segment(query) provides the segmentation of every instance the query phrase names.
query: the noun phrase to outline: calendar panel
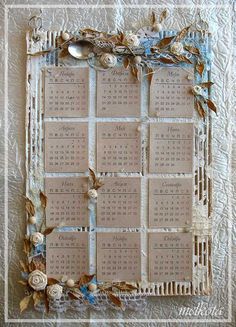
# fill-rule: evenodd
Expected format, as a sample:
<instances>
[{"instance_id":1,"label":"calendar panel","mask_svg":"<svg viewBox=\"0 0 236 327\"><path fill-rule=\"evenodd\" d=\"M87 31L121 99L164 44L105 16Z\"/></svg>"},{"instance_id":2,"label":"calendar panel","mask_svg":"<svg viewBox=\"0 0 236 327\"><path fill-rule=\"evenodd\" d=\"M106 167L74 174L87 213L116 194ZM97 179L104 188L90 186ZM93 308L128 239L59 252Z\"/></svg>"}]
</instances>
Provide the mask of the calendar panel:
<instances>
[{"instance_id":1,"label":"calendar panel","mask_svg":"<svg viewBox=\"0 0 236 327\"><path fill-rule=\"evenodd\" d=\"M97 171L102 172L139 172L142 170L141 151L141 142L140 123L135 123L114 122L110 123L97 123Z\"/></svg>"},{"instance_id":2,"label":"calendar panel","mask_svg":"<svg viewBox=\"0 0 236 327\"><path fill-rule=\"evenodd\" d=\"M45 191L48 201L46 211L46 220L47 226L57 226L61 224L68 226L88 226L89 221L88 218L89 214L88 207L88 199L87 195L88 185L88 177L50 177L45 179Z\"/></svg>"},{"instance_id":3,"label":"calendar panel","mask_svg":"<svg viewBox=\"0 0 236 327\"><path fill-rule=\"evenodd\" d=\"M138 233L124 232L126 233L97 233L97 279L104 281L137 281L141 280L141 253L140 234Z\"/></svg>"},{"instance_id":4,"label":"calendar panel","mask_svg":"<svg viewBox=\"0 0 236 327\"><path fill-rule=\"evenodd\" d=\"M86 123L57 122L45 122L45 172L85 172L88 168L88 124Z\"/></svg>"},{"instance_id":5,"label":"calendar panel","mask_svg":"<svg viewBox=\"0 0 236 327\"><path fill-rule=\"evenodd\" d=\"M77 280L79 275L80 276L85 273L89 273L88 269L89 265L88 248L88 232L53 232L47 236L46 241L46 249L47 253L46 268L47 275L54 278L61 278L64 276Z\"/></svg>"},{"instance_id":6,"label":"calendar panel","mask_svg":"<svg viewBox=\"0 0 236 327\"><path fill-rule=\"evenodd\" d=\"M154 77L150 86L150 109L149 107L150 116L167 117L179 117L192 118L193 114L194 106L194 98L192 95L192 88L193 84L194 76L193 68L189 69L178 67L163 67L158 69L154 75Z\"/></svg>"},{"instance_id":7,"label":"calendar panel","mask_svg":"<svg viewBox=\"0 0 236 327\"><path fill-rule=\"evenodd\" d=\"M149 171L152 173L192 173L193 169L193 123L154 123L150 125L150 146Z\"/></svg>"},{"instance_id":8,"label":"calendar panel","mask_svg":"<svg viewBox=\"0 0 236 327\"><path fill-rule=\"evenodd\" d=\"M182 281L192 281L192 247L192 233L175 233L161 232L159 233L149 233L149 278L151 282L159 282Z\"/></svg>"},{"instance_id":9,"label":"calendar panel","mask_svg":"<svg viewBox=\"0 0 236 327\"><path fill-rule=\"evenodd\" d=\"M72 67L51 67L46 69L45 70L45 83L44 81L45 89L45 117L84 117L88 116L88 103L89 71L88 67L84 68Z\"/></svg>"},{"instance_id":10,"label":"calendar panel","mask_svg":"<svg viewBox=\"0 0 236 327\"><path fill-rule=\"evenodd\" d=\"M99 193L97 205L97 226L108 227L140 227L140 212L141 190L141 179L132 177L105 177L104 180L104 185L99 189Z\"/></svg>"},{"instance_id":11,"label":"calendar panel","mask_svg":"<svg viewBox=\"0 0 236 327\"><path fill-rule=\"evenodd\" d=\"M132 74L130 70L124 69L123 67L119 67L110 70L97 72L97 117L138 117L140 114L140 83Z\"/></svg>"},{"instance_id":12,"label":"calendar panel","mask_svg":"<svg viewBox=\"0 0 236 327\"><path fill-rule=\"evenodd\" d=\"M193 182L191 178L154 178L149 180L149 228L170 227L187 227L191 226L192 220L192 212Z\"/></svg>"}]
</instances>

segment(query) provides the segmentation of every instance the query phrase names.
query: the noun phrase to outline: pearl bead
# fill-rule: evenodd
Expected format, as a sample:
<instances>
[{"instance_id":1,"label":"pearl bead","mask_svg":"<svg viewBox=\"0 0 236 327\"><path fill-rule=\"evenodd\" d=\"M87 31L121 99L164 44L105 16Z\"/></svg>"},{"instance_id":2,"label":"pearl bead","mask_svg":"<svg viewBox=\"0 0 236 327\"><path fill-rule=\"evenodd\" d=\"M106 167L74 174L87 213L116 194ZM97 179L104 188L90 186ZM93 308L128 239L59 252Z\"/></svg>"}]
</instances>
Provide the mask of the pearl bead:
<instances>
[{"instance_id":1,"label":"pearl bead","mask_svg":"<svg viewBox=\"0 0 236 327\"><path fill-rule=\"evenodd\" d=\"M93 283L91 283L91 285L90 283L88 287L89 291L93 292L97 290L97 285Z\"/></svg>"},{"instance_id":2,"label":"pearl bead","mask_svg":"<svg viewBox=\"0 0 236 327\"><path fill-rule=\"evenodd\" d=\"M141 126L138 126L137 129L138 132L141 132Z\"/></svg>"},{"instance_id":3,"label":"pearl bead","mask_svg":"<svg viewBox=\"0 0 236 327\"><path fill-rule=\"evenodd\" d=\"M66 32L63 32L61 35L62 39L65 41L69 40L70 36L70 34Z\"/></svg>"},{"instance_id":4,"label":"pearl bead","mask_svg":"<svg viewBox=\"0 0 236 327\"><path fill-rule=\"evenodd\" d=\"M67 283L67 286L71 288L74 287L75 283L73 279L68 279L66 285Z\"/></svg>"},{"instance_id":5,"label":"pearl bead","mask_svg":"<svg viewBox=\"0 0 236 327\"><path fill-rule=\"evenodd\" d=\"M162 25L159 23L158 23L153 26L153 30L156 32L160 32L162 29Z\"/></svg>"},{"instance_id":6,"label":"pearl bead","mask_svg":"<svg viewBox=\"0 0 236 327\"><path fill-rule=\"evenodd\" d=\"M29 224L36 224L36 217L34 216L31 216L31 218L30 216L28 220Z\"/></svg>"},{"instance_id":7,"label":"pearl bead","mask_svg":"<svg viewBox=\"0 0 236 327\"><path fill-rule=\"evenodd\" d=\"M142 60L142 57L140 56L135 56L134 59L134 63L136 64L140 64Z\"/></svg>"}]
</instances>

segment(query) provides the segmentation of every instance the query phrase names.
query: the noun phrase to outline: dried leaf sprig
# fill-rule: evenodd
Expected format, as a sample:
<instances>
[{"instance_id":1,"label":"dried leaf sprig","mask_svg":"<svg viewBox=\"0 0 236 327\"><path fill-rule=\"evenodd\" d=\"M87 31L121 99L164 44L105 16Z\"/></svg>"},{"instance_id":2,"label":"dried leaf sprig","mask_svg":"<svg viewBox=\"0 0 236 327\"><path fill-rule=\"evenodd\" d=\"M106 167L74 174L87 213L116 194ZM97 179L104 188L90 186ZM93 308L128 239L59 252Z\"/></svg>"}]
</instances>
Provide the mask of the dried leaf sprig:
<instances>
[{"instance_id":1,"label":"dried leaf sprig","mask_svg":"<svg viewBox=\"0 0 236 327\"><path fill-rule=\"evenodd\" d=\"M165 19L166 19L168 14L167 9L166 9L162 11L159 17L159 20L157 17L156 13L153 11L152 10L151 17L151 21L152 31L156 32L160 32L162 29L162 24Z\"/></svg>"},{"instance_id":2,"label":"dried leaf sprig","mask_svg":"<svg viewBox=\"0 0 236 327\"><path fill-rule=\"evenodd\" d=\"M155 59L161 62L169 64L175 64L180 62L184 62L189 64L193 64L189 58L189 54L193 55L198 57L197 65L197 71L199 71L198 66L202 66L202 61L200 61L201 54L198 48L191 45L183 45L183 41L187 35L192 25L189 25L173 36L169 36L162 39L155 45L151 49L152 53L163 55ZM203 68L204 70L204 65Z\"/></svg>"},{"instance_id":3,"label":"dried leaf sprig","mask_svg":"<svg viewBox=\"0 0 236 327\"><path fill-rule=\"evenodd\" d=\"M102 293L105 293L113 304L118 307L121 308L123 307L122 301L121 301L120 297L115 294L115 293L117 290L122 293L130 293L138 289L137 288L137 287L133 285L126 282L118 282L114 283L107 283L98 287Z\"/></svg>"},{"instance_id":4,"label":"dried leaf sprig","mask_svg":"<svg viewBox=\"0 0 236 327\"><path fill-rule=\"evenodd\" d=\"M89 168L90 179L92 182L92 188L91 186L87 193L87 194L90 199L95 200L97 198L98 194L97 195L97 190L104 185L104 184L100 178L96 177L96 175L93 169Z\"/></svg>"},{"instance_id":5,"label":"dried leaf sprig","mask_svg":"<svg viewBox=\"0 0 236 327\"><path fill-rule=\"evenodd\" d=\"M192 87L192 92L195 97L196 101L196 109L198 113L201 118L205 118L206 113L205 110L207 109L211 110L217 114L217 109L215 105L212 100L207 97L204 91L204 89L209 89L214 83L210 81L208 82L203 82L196 85Z\"/></svg>"}]
</instances>

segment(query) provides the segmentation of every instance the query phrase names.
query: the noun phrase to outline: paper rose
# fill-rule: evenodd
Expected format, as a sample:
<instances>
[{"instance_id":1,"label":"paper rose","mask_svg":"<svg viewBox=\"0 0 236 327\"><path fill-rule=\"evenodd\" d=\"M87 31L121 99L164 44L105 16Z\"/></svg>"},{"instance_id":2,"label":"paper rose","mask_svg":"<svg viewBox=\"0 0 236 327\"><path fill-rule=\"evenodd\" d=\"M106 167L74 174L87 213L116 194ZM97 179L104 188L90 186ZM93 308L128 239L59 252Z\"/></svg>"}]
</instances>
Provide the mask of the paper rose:
<instances>
[{"instance_id":1,"label":"paper rose","mask_svg":"<svg viewBox=\"0 0 236 327\"><path fill-rule=\"evenodd\" d=\"M87 194L88 194L88 197L92 199L96 199L98 195L96 190L94 189L90 189Z\"/></svg>"},{"instance_id":2,"label":"paper rose","mask_svg":"<svg viewBox=\"0 0 236 327\"><path fill-rule=\"evenodd\" d=\"M39 270L35 270L31 272L28 277L28 283L31 288L32 288L36 291L44 290L47 284L47 278L46 274L45 274Z\"/></svg>"},{"instance_id":3,"label":"paper rose","mask_svg":"<svg viewBox=\"0 0 236 327\"><path fill-rule=\"evenodd\" d=\"M128 33L125 37L125 44L129 46L139 46L140 42L138 36L134 34L130 33L129 35Z\"/></svg>"},{"instance_id":4,"label":"paper rose","mask_svg":"<svg viewBox=\"0 0 236 327\"><path fill-rule=\"evenodd\" d=\"M202 90L201 86L197 85L195 85L194 87L193 85L192 91L194 95L201 95L202 94Z\"/></svg>"},{"instance_id":5,"label":"paper rose","mask_svg":"<svg viewBox=\"0 0 236 327\"><path fill-rule=\"evenodd\" d=\"M171 53L175 54L176 55L180 55L182 54L184 50L183 46L181 42L175 42L171 45L170 49Z\"/></svg>"},{"instance_id":6,"label":"paper rose","mask_svg":"<svg viewBox=\"0 0 236 327\"><path fill-rule=\"evenodd\" d=\"M47 287L47 294L49 298L54 300L59 299L61 298L63 290L63 287L62 286L58 284L53 284L55 285L51 285Z\"/></svg>"},{"instance_id":7,"label":"paper rose","mask_svg":"<svg viewBox=\"0 0 236 327\"><path fill-rule=\"evenodd\" d=\"M117 59L115 55L109 53L105 53L100 57L100 61L101 65L105 68L111 68L115 66L116 66L117 62Z\"/></svg>"},{"instance_id":8,"label":"paper rose","mask_svg":"<svg viewBox=\"0 0 236 327\"><path fill-rule=\"evenodd\" d=\"M37 246L43 244L44 240L44 235L39 232L36 232L32 234L30 238L31 241L34 246Z\"/></svg>"}]
</instances>

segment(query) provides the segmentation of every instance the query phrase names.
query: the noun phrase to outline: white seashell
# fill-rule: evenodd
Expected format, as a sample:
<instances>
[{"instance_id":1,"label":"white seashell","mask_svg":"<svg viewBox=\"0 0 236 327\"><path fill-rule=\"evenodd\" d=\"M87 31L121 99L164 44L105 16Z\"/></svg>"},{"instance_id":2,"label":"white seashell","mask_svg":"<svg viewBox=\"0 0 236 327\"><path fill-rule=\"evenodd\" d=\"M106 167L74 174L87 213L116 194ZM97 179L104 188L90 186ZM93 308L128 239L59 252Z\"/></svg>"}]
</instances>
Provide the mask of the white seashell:
<instances>
[{"instance_id":1,"label":"white seashell","mask_svg":"<svg viewBox=\"0 0 236 327\"><path fill-rule=\"evenodd\" d=\"M68 279L66 283L67 286L71 288L74 287L75 283L73 279Z\"/></svg>"},{"instance_id":2,"label":"white seashell","mask_svg":"<svg viewBox=\"0 0 236 327\"><path fill-rule=\"evenodd\" d=\"M184 49L183 44L180 42L175 42L171 45L170 49L171 53L172 53L176 55L181 55L183 53Z\"/></svg>"},{"instance_id":3,"label":"white seashell","mask_svg":"<svg viewBox=\"0 0 236 327\"><path fill-rule=\"evenodd\" d=\"M90 283L88 287L89 291L94 292L97 290L97 285L95 283L91 283L91 285Z\"/></svg>"},{"instance_id":4,"label":"white seashell","mask_svg":"<svg viewBox=\"0 0 236 327\"><path fill-rule=\"evenodd\" d=\"M28 281L29 286L35 290L36 291L44 290L47 284L47 277L44 273L39 270L34 270L29 274Z\"/></svg>"},{"instance_id":5,"label":"white seashell","mask_svg":"<svg viewBox=\"0 0 236 327\"><path fill-rule=\"evenodd\" d=\"M61 35L62 39L65 41L69 40L70 38L70 34L66 32L63 32Z\"/></svg>"},{"instance_id":6,"label":"white seashell","mask_svg":"<svg viewBox=\"0 0 236 327\"><path fill-rule=\"evenodd\" d=\"M105 53L101 55L100 60L101 65L105 68L111 68L115 66L116 66L117 62L117 59L115 55L109 53Z\"/></svg>"},{"instance_id":7,"label":"white seashell","mask_svg":"<svg viewBox=\"0 0 236 327\"><path fill-rule=\"evenodd\" d=\"M36 224L36 217L35 216L31 216L30 218L29 216L28 223L31 224Z\"/></svg>"}]
</instances>

